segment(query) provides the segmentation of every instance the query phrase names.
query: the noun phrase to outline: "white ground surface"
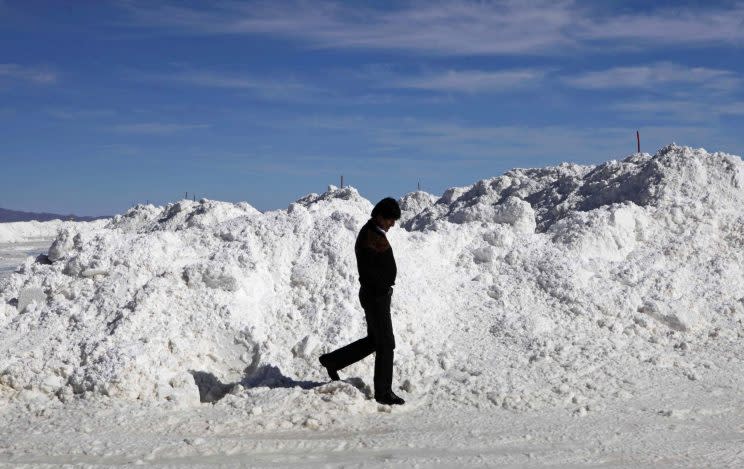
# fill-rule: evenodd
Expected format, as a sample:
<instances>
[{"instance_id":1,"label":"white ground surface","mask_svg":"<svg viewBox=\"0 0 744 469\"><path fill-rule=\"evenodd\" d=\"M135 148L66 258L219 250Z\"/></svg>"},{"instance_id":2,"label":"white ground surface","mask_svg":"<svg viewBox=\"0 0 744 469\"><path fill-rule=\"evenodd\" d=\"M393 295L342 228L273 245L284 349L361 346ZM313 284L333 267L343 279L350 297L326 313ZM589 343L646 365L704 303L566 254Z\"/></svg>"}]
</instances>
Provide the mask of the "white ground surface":
<instances>
[{"instance_id":1,"label":"white ground surface","mask_svg":"<svg viewBox=\"0 0 744 469\"><path fill-rule=\"evenodd\" d=\"M18 265L22 264L25 259L30 256L35 257L40 254L46 253L54 238L37 238L30 240L25 239L19 242L11 243L0 243L0 278L8 275L15 270Z\"/></svg>"},{"instance_id":2,"label":"white ground surface","mask_svg":"<svg viewBox=\"0 0 744 469\"><path fill-rule=\"evenodd\" d=\"M358 304L353 240L373 206L350 187L307 196L283 210L261 214L247 204L183 201L163 207L139 206L97 228L68 226L58 234L48 253L52 265L27 261L0 282L0 465L127 464L282 467L624 466L739 467L744 463L744 217L744 164L739 157L670 145L655 155L638 155L594 167L571 165L515 171L434 197L420 192L402 198L402 222L388 234L400 269L392 305L397 348L394 387L408 402L402 407L378 406L370 397L373 357L340 372L343 382L328 383L316 357L364 334L363 314Z\"/></svg>"},{"instance_id":3,"label":"white ground surface","mask_svg":"<svg viewBox=\"0 0 744 469\"><path fill-rule=\"evenodd\" d=\"M185 465L217 467L495 467L740 467L744 456L744 402L740 386L721 376L706 377L706 381L723 380L717 384L663 376L643 384L632 399L605 398L597 408L581 414L564 407L518 412L493 408L452 407L379 408L370 402L363 413L315 430L302 425L303 416L294 424L290 412L285 429L265 429L248 408L233 404L206 404L186 410L157 404L135 406L118 402L76 402L70 405L6 406L2 415L4 427L0 440L2 467L37 466L68 464L99 465L134 465L144 463L158 467Z\"/></svg>"}]
</instances>

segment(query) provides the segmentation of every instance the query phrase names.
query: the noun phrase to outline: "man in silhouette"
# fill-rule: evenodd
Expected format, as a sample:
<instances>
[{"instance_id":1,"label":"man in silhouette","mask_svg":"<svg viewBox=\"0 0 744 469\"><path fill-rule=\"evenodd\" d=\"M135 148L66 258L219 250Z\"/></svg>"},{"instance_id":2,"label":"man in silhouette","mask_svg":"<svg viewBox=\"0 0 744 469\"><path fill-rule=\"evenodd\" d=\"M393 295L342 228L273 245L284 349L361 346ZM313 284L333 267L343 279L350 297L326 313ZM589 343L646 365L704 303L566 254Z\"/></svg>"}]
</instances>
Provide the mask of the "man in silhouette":
<instances>
[{"instance_id":1,"label":"man in silhouette","mask_svg":"<svg viewBox=\"0 0 744 469\"><path fill-rule=\"evenodd\" d=\"M401 211L396 199L386 198L376 204L367 223L362 227L356 239L355 250L360 283L359 298L364 311L367 327L367 336L332 352L319 357L321 365L325 367L332 380L339 380L338 371L360 360L375 352L374 384L375 400L380 403L390 405L404 404L404 400L392 392L393 351L395 344L390 311L391 301L397 270L392 249L386 237L386 233L401 216Z\"/></svg>"}]
</instances>

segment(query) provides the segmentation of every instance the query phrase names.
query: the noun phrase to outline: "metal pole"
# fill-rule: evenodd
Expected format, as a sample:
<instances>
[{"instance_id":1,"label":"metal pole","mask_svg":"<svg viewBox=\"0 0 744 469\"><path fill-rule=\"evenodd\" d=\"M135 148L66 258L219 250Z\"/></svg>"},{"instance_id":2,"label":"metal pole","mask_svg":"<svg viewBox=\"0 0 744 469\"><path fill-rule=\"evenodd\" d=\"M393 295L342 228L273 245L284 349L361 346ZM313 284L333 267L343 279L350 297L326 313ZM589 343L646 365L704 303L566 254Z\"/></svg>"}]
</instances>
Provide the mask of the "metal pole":
<instances>
[{"instance_id":1,"label":"metal pole","mask_svg":"<svg viewBox=\"0 0 744 469\"><path fill-rule=\"evenodd\" d=\"M640 153L640 138L639 131L636 132L637 140L637 153Z\"/></svg>"}]
</instances>

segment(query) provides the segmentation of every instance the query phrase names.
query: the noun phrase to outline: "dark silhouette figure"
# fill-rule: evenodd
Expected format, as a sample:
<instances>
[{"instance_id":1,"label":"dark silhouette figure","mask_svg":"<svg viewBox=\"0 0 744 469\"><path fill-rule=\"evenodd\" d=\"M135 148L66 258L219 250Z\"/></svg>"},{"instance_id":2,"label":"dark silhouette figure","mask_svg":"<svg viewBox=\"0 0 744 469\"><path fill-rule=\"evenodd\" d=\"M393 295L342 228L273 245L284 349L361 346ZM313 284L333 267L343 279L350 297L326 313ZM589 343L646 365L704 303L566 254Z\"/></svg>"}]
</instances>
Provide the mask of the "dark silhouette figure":
<instances>
[{"instance_id":1,"label":"dark silhouette figure","mask_svg":"<svg viewBox=\"0 0 744 469\"><path fill-rule=\"evenodd\" d=\"M370 355L375 352L374 391L376 401L385 404L403 404L404 400L392 392L392 376L395 342L390 313L391 300L397 271L393 251L385 234L402 215L397 201L391 198L384 198L374 207L370 219L361 229L356 239L355 250L360 283L359 300L364 310L367 327L367 336L332 352L322 355L319 360L326 369L332 380L339 380L338 371Z\"/></svg>"}]
</instances>

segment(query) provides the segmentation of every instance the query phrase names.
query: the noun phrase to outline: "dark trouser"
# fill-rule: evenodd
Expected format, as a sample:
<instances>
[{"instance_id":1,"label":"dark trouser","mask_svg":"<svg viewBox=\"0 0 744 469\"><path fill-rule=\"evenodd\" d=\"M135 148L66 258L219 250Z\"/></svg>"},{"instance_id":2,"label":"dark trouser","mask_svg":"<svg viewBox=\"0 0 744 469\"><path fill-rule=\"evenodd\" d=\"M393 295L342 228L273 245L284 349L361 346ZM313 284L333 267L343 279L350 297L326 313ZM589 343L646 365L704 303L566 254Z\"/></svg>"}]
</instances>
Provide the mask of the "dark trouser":
<instances>
[{"instance_id":1,"label":"dark trouser","mask_svg":"<svg viewBox=\"0 0 744 469\"><path fill-rule=\"evenodd\" d=\"M324 359L330 367L339 370L359 361L374 352L375 356L374 387L376 397L391 391L393 360L395 344L390 312L392 287L387 294L382 296L373 296L360 288L359 299L364 310L367 326L367 336L325 355Z\"/></svg>"}]
</instances>

